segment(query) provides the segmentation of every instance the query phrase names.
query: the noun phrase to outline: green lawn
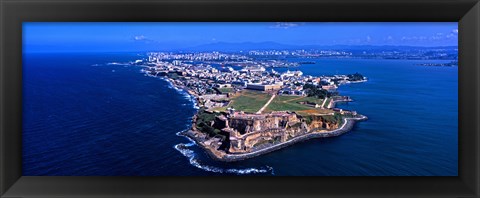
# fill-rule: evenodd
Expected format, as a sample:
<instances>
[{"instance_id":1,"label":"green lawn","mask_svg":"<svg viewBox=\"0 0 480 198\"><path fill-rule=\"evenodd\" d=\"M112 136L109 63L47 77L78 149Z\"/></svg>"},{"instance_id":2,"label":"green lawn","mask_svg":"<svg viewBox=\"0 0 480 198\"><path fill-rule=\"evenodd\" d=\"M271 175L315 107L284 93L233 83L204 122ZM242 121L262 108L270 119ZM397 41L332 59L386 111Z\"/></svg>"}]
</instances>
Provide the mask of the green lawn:
<instances>
[{"instance_id":1,"label":"green lawn","mask_svg":"<svg viewBox=\"0 0 480 198\"><path fill-rule=\"evenodd\" d=\"M302 98L302 96L293 96L281 95L277 95L275 99L273 100L277 100L283 102L296 101Z\"/></svg>"},{"instance_id":2,"label":"green lawn","mask_svg":"<svg viewBox=\"0 0 480 198\"><path fill-rule=\"evenodd\" d=\"M219 91L223 93L229 93L233 92L233 88L223 87L225 88L219 88Z\"/></svg>"},{"instance_id":3,"label":"green lawn","mask_svg":"<svg viewBox=\"0 0 480 198\"><path fill-rule=\"evenodd\" d=\"M314 97L306 97L301 100L298 101L306 101L316 103L320 105L323 103L323 99L318 98Z\"/></svg>"},{"instance_id":4,"label":"green lawn","mask_svg":"<svg viewBox=\"0 0 480 198\"><path fill-rule=\"evenodd\" d=\"M256 113L265 104L266 104L269 99L270 99L271 95L258 91L256 91L244 90L240 95L236 97L231 99L232 101L229 106L229 107L233 107L234 109L238 111L242 111L250 113Z\"/></svg>"},{"instance_id":5,"label":"green lawn","mask_svg":"<svg viewBox=\"0 0 480 198\"><path fill-rule=\"evenodd\" d=\"M228 106L224 106L226 107L218 107L211 109L212 111L225 112L227 110Z\"/></svg>"},{"instance_id":6,"label":"green lawn","mask_svg":"<svg viewBox=\"0 0 480 198\"><path fill-rule=\"evenodd\" d=\"M271 97L272 96L264 92L248 90L243 90L239 95L231 99L232 102L226 107L222 107L213 109L219 111L225 111L228 107L232 107L239 111L243 111L249 113L256 113L262 107L266 104ZM318 104L322 104L323 100L313 97L289 96L277 95L272 101L269 105L264 111L264 113L268 113L274 111L292 111L315 110L320 110L309 106L298 104L303 101L313 102Z\"/></svg>"},{"instance_id":7,"label":"green lawn","mask_svg":"<svg viewBox=\"0 0 480 198\"><path fill-rule=\"evenodd\" d=\"M313 97L290 96L277 96L269 105L266 109L265 112L278 111L298 111L315 109L315 108L301 104L298 103L304 101L314 102L321 105L322 99L318 99Z\"/></svg>"},{"instance_id":8,"label":"green lawn","mask_svg":"<svg viewBox=\"0 0 480 198\"><path fill-rule=\"evenodd\" d=\"M324 108L328 108L329 103L331 99L332 98L327 98L327 101L325 103Z\"/></svg>"}]
</instances>

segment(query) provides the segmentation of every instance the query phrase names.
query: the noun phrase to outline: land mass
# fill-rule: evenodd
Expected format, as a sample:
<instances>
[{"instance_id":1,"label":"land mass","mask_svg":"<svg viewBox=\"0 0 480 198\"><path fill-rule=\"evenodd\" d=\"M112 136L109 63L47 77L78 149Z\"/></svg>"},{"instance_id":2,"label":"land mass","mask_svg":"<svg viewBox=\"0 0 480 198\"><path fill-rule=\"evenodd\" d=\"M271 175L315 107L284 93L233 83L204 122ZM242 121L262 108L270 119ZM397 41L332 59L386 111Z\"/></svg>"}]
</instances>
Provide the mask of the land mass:
<instances>
[{"instance_id":1,"label":"land mass","mask_svg":"<svg viewBox=\"0 0 480 198\"><path fill-rule=\"evenodd\" d=\"M367 117L356 112L335 108L335 103L352 101L351 97L338 95L337 88L343 84L364 82L368 79L359 73L346 75L318 76L303 75L302 71L290 71L279 73L273 70L267 71L264 66L248 64L252 62L236 55L214 53L181 54L150 53L147 61L138 60L134 63L146 67L142 70L146 75L165 78L176 88L184 90L194 97L199 110L192 119L192 125L191 129L182 133L192 139L214 159L222 161L235 161L247 159L279 149L307 139L337 136L349 131L357 121L366 120ZM206 55L229 60L244 61L243 69L235 70L230 67L216 68L209 64L210 58L205 59ZM196 59L195 63L185 61L185 58ZM203 60L198 62L199 57Z\"/></svg>"}]
</instances>

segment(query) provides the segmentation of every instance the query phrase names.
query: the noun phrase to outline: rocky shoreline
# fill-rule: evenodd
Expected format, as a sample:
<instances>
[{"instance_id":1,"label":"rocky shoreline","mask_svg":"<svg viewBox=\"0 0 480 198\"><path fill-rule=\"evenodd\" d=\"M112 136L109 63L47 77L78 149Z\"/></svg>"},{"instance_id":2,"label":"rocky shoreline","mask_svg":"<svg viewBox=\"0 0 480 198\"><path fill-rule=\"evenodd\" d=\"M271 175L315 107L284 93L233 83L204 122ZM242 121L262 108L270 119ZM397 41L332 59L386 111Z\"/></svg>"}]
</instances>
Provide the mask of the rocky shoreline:
<instances>
[{"instance_id":1,"label":"rocky shoreline","mask_svg":"<svg viewBox=\"0 0 480 198\"><path fill-rule=\"evenodd\" d=\"M314 132L293 138L285 142L280 143L272 146L248 153L236 154L229 154L219 151L212 147L205 145L202 141L199 135L201 133L192 127L192 129L181 133L186 136L187 136L195 141L198 146L202 147L206 151L208 155L214 159L219 161L230 162L239 161L251 158L278 150L287 147L296 143L316 138L322 138L333 137L341 135L351 130L357 121L362 121L368 119L366 116L360 115L360 118L344 118L344 124L339 128L331 131L325 132Z\"/></svg>"},{"instance_id":2,"label":"rocky shoreline","mask_svg":"<svg viewBox=\"0 0 480 198\"><path fill-rule=\"evenodd\" d=\"M194 142L204 150L205 150L208 155L215 160L226 162L230 162L239 161L251 158L278 150L287 147L296 143L316 138L322 138L333 137L341 135L351 130L357 121L362 121L368 119L366 116L360 115L356 118L344 118L343 125L339 128L331 131L321 132L313 132L296 137L293 138L285 142L280 143L248 153L236 154L229 154L222 151L217 150L214 147L206 145L204 142L203 134L195 128L195 124L196 114L192 118L192 124L191 129L179 133L195 141ZM196 108L199 108L198 96L191 91L186 87L177 85L174 81L166 77L161 79L165 79L171 86L179 91L182 90L195 99L193 101ZM331 103L335 104L336 101L332 100Z\"/></svg>"}]
</instances>

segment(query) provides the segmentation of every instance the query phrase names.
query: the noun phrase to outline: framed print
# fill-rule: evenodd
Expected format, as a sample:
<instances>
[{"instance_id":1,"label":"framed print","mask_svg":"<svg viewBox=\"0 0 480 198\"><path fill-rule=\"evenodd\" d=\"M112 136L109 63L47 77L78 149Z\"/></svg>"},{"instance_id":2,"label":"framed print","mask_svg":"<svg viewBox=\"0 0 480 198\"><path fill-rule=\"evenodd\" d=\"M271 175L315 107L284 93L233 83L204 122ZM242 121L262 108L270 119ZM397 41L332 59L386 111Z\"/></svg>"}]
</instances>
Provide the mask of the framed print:
<instances>
[{"instance_id":1,"label":"framed print","mask_svg":"<svg viewBox=\"0 0 480 198\"><path fill-rule=\"evenodd\" d=\"M368 197L478 197L478 145L479 6L477 1L446 1L432 2L394 1L389 2L267 1L228 2L212 1L98 1L2 1L1 74L1 197L119 197L167 197L171 196L208 197L240 196L245 197L271 196Z\"/></svg>"}]
</instances>

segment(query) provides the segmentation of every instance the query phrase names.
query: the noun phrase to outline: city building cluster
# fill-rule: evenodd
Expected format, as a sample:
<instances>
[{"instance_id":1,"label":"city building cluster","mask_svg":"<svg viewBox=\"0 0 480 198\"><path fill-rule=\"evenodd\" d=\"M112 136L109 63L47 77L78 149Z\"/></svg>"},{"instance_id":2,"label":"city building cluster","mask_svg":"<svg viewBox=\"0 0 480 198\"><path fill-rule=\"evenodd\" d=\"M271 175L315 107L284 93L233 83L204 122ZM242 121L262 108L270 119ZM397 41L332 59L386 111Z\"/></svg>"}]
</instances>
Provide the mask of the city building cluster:
<instances>
[{"instance_id":1,"label":"city building cluster","mask_svg":"<svg viewBox=\"0 0 480 198\"><path fill-rule=\"evenodd\" d=\"M264 91L281 95L294 95L305 96L307 92L303 89L305 84L310 84L319 87L324 90L331 91L336 89L338 85L352 82L352 79L347 75L320 76L316 77L309 75L304 75L302 71L288 71L280 73L272 69L267 69L262 65L249 65L237 70L229 66L214 66L205 61L191 62L182 60L187 60L196 59L202 57L209 60L215 57L222 57L226 60L235 57L214 52L207 56L207 53L193 54L155 53L150 53L148 59L147 63L137 61L136 64L144 64L148 66L144 70L148 75L157 76L166 76L175 81L175 84L187 87L198 95L211 94L219 92L218 90L222 88L230 88L234 91L239 91L245 89ZM251 61L248 58L234 56L238 58L244 58L244 63Z\"/></svg>"},{"instance_id":2,"label":"city building cluster","mask_svg":"<svg viewBox=\"0 0 480 198\"><path fill-rule=\"evenodd\" d=\"M183 89L196 99L199 110L192 120L192 129L184 134L193 139L212 156L216 159L228 161L245 159L265 150L273 149L283 144L291 143L303 138L307 139L319 136L336 136L348 131L355 121L366 120L365 116L359 115L354 111L345 111L334 107L335 102L352 101L348 96L332 96L324 92L335 91L338 85L345 83L357 82L366 80L361 74L322 76L305 75L302 71L289 69L281 73L260 64L246 64L238 69L220 64L211 64L212 59L230 60L232 56L215 53L185 54L163 53L150 53L147 60L138 60L131 63L137 65L144 66L143 72L150 76L159 77L165 77L175 88ZM306 99L290 103L275 101L279 109L267 109L277 96L291 100ZM243 105L233 107L230 103L247 99L242 109L235 110ZM252 59L235 60L241 63L251 63ZM252 112L251 106L257 106Z\"/></svg>"}]
</instances>

